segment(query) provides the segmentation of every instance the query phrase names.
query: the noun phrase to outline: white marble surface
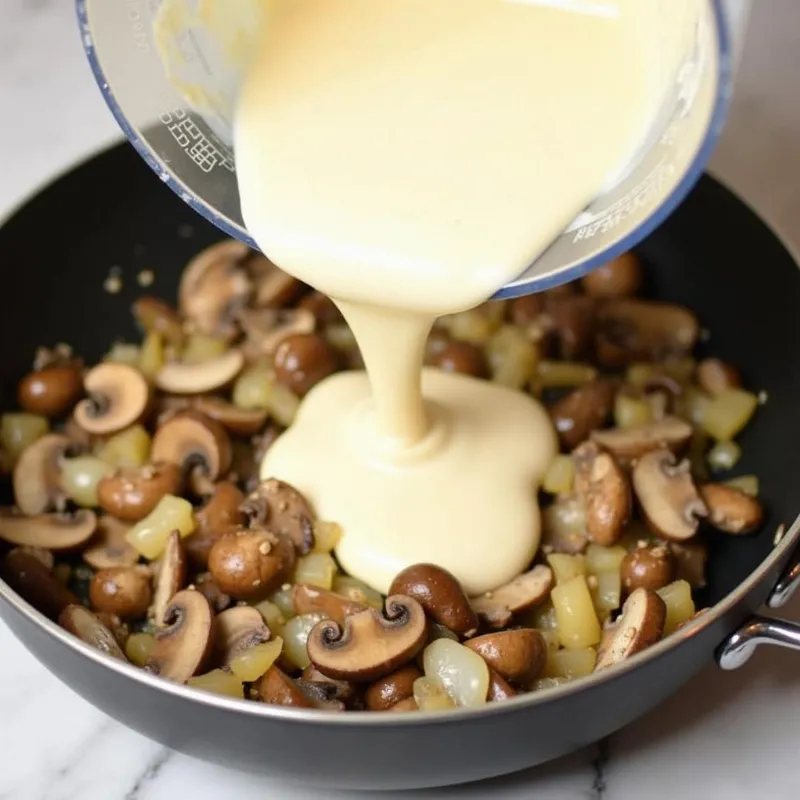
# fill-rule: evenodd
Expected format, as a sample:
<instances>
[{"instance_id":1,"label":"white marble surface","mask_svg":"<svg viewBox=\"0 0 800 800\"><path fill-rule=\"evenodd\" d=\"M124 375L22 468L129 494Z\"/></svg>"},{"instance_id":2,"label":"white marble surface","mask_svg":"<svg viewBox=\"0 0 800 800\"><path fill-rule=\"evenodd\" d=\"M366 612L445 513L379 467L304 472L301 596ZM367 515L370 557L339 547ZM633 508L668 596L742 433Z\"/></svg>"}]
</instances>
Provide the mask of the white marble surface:
<instances>
[{"instance_id":1,"label":"white marble surface","mask_svg":"<svg viewBox=\"0 0 800 800\"><path fill-rule=\"evenodd\" d=\"M730 675L709 668L656 712L598 746L539 770L475 786L414 794L426 797L653 800L689 796L735 800L796 798L800 792L800 714L800 656L771 650L760 652L745 669ZM0 800L167 800L180 795L196 800L323 797L266 780L230 772L167 751L105 717L52 678L0 625ZM80 51L70 0L2 0L0 31L0 150L3 154L0 182L0 215L5 213L49 176L117 136L116 128L95 88ZM753 18L732 118L714 162L715 171L737 189L795 245L800 244L800 105L797 101L800 52L794 43L800 24L800 4L795 0L760 1ZM786 613L800 618L800 599Z\"/></svg>"}]
</instances>

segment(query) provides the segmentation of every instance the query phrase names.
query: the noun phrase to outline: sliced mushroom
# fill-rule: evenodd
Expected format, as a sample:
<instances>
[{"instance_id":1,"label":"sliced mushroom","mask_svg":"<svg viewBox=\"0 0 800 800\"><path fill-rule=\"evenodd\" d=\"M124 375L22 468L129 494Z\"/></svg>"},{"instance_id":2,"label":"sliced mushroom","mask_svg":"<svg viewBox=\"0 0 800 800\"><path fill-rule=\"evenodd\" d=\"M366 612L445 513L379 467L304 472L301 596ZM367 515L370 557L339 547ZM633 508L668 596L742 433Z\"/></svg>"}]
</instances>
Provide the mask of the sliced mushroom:
<instances>
[{"instance_id":1,"label":"sliced mushroom","mask_svg":"<svg viewBox=\"0 0 800 800\"><path fill-rule=\"evenodd\" d=\"M210 653L213 643L213 613L207 600L201 593L193 590L183 590L174 596L164 615L164 620L168 627L156 633L156 644L144 669L167 679L183 683L201 671Z\"/></svg>"},{"instance_id":2,"label":"sliced mushroom","mask_svg":"<svg viewBox=\"0 0 800 800\"><path fill-rule=\"evenodd\" d=\"M0 514L0 539L14 545L43 548L55 551L63 551L75 549L89 540L97 528L97 518L93 511L82 509L73 513L59 513L43 514L27 517L7 510Z\"/></svg>"},{"instance_id":3,"label":"sliced mushroom","mask_svg":"<svg viewBox=\"0 0 800 800\"><path fill-rule=\"evenodd\" d=\"M471 600L473 608L483 623L494 629L507 627L513 614L527 609L546 599L553 584L553 576L550 567L538 565L531 570L519 576L506 585Z\"/></svg>"},{"instance_id":4,"label":"sliced mushroom","mask_svg":"<svg viewBox=\"0 0 800 800\"><path fill-rule=\"evenodd\" d=\"M211 396L207 397L199 397L194 401L193 406L196 410L217 421L225 427L233 436L251 436L259 432L264 426L267 420L268 412L264 410L254 409L243 409L219 397Z\"/></svg>"},{"instance_id":5,"label":"sliced mushroom","mask_svg":"<svg viewBox=\"0 0 800 800\"><path fill-rule=\"evenodd\" d=\"M114 433L136 423L144 414L148 407L150 398L150 390L144 375L136 368L121 363L105 362L91 369L84 377L84 389L88 395L87 399L81 401L75 408L74 417L79 426L89 434L104 435Z\"/></svg>"},{"instance_id":6,"label":"sliced mushroom","mask_svg":"<svg viewBox=\"0 0 800 800\"><path fill-rule=\"evenodd\" d=\"M123 661L127 660L112 630L105 626L97 616L81 605L72 604L65 607L59 616L58 622L60 626L94 648L112 657Z\"/></svg>"},{"instance_id":7,"label":"sliced mushroom","mask_svg":"<svg viewBox=\"0 0 800 800\"><path fill-rule=\"evenodd\" d=\"M585 550L589 542L586 532L586 510L582 501L574 495L556 497L554 502L542 511L542 532L541 545L542 551L548 554L552 552L571 554L578 554Z\"/></svg>"},{"instance_id":8,"label":"sliced mushroom","mask_svg":"<svg viewBox=\"0 0 800 800\"><path fill-rule=\"evenodd\" d=\"M114 614L125 620L133 620L145 615L150 605L152 594L149 570L143 566L117 567L100 570L92 578L89 588L89 597L93 608L99 611Z\"/></svg>"},{"instance_id":9,"label":"sliced mushroom","mask_svg":"<svg viewBox=\"0 0 800 800\"><path fill-rule=\"evenodd\" d=\"M291 335L314 333L317 321L313 313L302 308L288 310L262 309L245 309L240 313L238 318L247 338L243 347L248 360L254 360L273 355L281 341Z\"/></svg>"},{"instance_id":10,"label":"sliced mushroom","mask_svg":"<svg viewBox=\"0 0 800 800\"><path fill-rule=\"evenodd\" d=\"M517 695L517 691L503 678L496 672L490 668L489 671L489 686L487 694L487 702L497 702L508 699Z\"/></svg>"},{"instance_id":11,"label":"sliced mushroom","mask_svg":"<svg viewBox=\"0 0 800 800\"><path fill-rule=\"evenodd\" d=\"M220 589L236 599L245 600L262 597L279 587L288 578L295 563L295 548L289 538L264 528L239 529L224 535L214 543L209 554L208 563L209 569Z\"/></svg>"},{"instance_id":12,"label":"sliced mushroom","mask_svg":"<svg viewBox=\"0 0 800 800\"><path fill-rule=\"evenodd\" d=\"M244 365L244 356L239 349L230 349L221 355L198 363L169 362L163 366L156 376L155 383L160 390L177 395L192 395L205 394L219 390L228 385L235 379Z\"/></svg>"},{"instance_id":13,"label":"sliced mushroom","mask_svg":"<svg viewBox=\"0 0 800 800\"><path fill-rule=\"evenodd\" d=\"M615 390L610 382L603 380L596 380L574 390L551 406L549 411L562 445L571 450L587 438L591 433L605 424L613 408Z\"/></svg>"},{"instance_id":14,"label":"sliced mushroom","mask_svg":"<svg viewBox=\"0 0 800 800\"><path fill-rule=\"evenodd\" d=\"M664 361L689 355L696 343L699 335L699 324L694 314L682 306L660 302L628 299L611 300L600 307L597 318L598 325L595 343L598 361L604 366L617 367L644 361Z\"/></svg>"},{"instance_id":15,"label":"sliced mushroom","mask_svg":"<svg viewBox=\"0 0 800 800\"><path fill-rule=\"evenodd\" d=\"M427 633L425 612L417 600L401 595L387 597L384 616L372 608L347 617L343 626L331 620L324 620L315 626L308 637L307 650L310 660L321 673L331 678L356 682L371 682L392 672L413 659L426 642Z\"/></svg>"},{"instance_id":16,"label":"sliced mushroom","mask_svg":"<svg viewBox=\"0 0 800 800\"><path fill-rule=\"evenodd\" d=\"M290 303L303 290L303 284L295 278L274 264L266 257L261 254L255 254L248 263L248 270L255 284L255 292L252 303L256 308L280 308Z\"/></svg>"},{"instance_id":17,"label":"sliced mushroom","mask_svg":"<svg viewBox=\"0 0 800 800\"><path fill-rule=\"evenodd\" d=\"M259 484L258 488L249 495L242 507L242 511L250 517L253 524L268 524L271 530L290 537L294 543L300 554L307 554L314 546L313 525L315 516L308 502L302 494L286 482L271 478Z\"/></svg>"},{"instance_id":18,"label":"sliced mushroom","mask_svg":"<svg viewBox=\"0 0 800 800\"><path fill-rule=\"evenodd\" d=\"M343 318L341 313L338 308L328 296L317 291L313 291L301 298L297 304L297 308L311 312L315 318L319 326L335 325L343 322Z\"/></svg>"},{"instance_id":19,"label":"sliced mushroom","mask_svg":"<svg viewBox=\"0 0 800 800\"><path fill-rule=\"evenodd\" d=\"M661 448L666 448L677 453L683 450L692 437L692 425L677 417L667 416L662 420L633 427L594 431L590 438L622 462L626 462L639 458L649 452Z\"/></svg>"},{"instance_id":20,"label":"sliced mushroom","mask_svg":"<svg viewBox=\"0 0 800 800\"><path fill-rule=\"evenodd\" d=\"M128 543L125 537L131 526L107 515L98 518L96 536L97 541L81 553L82 560L95 569L132 566L139 561L139 552Z\"/></svg>"},{"instance_id":21,"label":"sliced mushroom","mask_svg":"<svg viewBox=\"0 0 800 800\"><path fill-rule=\"evenodd\" d=\"M195 589L205 596L215 613L220 613L229 608L233 601L231 597L222 591L210 573L203 573L196 578L195 583Z\"/></svg>"},{"instance_id":22,"label":"sliced mushroom","mask_svg":"<svg viewBox=\"0 0 800 800\"><path fill-rule=\"evenodd\" d=\"M314 708L315 704L309 696L288 676L277 667L273 665L258 682L256 686L256 697L263 703L301 708Z\"/></svg>"},{"instance_id":23,"label":"sliced mushroom","mask_svg":"<svg viewBox=\"0 0 800 800\"><path fill-rule=\"evenodd\" d=\"M639 587L655 591L667 585L675 578L675 559L668 545L664 544L659 544L654 546L637 547L630 551L623 559L620 566L620 572L623 589L627 595Z\"/></svg>"},{"instance_id":24,"label":"sliced mushroom","mask_svg":"<svg viewBox=\"0 0 800 800\"><path fill-rule=\"evenodd\" d=\"M675 580L686 580L692 589L702 589L707 585L706 578L706 566L708 558L708 549L705 543L696 539L682 543L670 542L669 546L676 563Z\"/></svg>"},{"instance_id":25,"label":"sliced mushroom","mask_svg":"<svg viewBox=\"0 0 800 800\"><path fill-rule=\"evenodd\" d=\"M260 613L252 606L237 606L224 611L215 618L215 651L220 662L223 666L227 666L244 651L262 643L269 641L271 634L269 629Z\"/></svg>"},{"instance_id":26,"label":"sliced mushroom","mask_svg":"<svg viewBox=\"0 0 800 800\"><path fill-rule=\"evenodd\" d=\"M251 254L249 246L235 240L225 240L205 249L191 260L182 272L178 300L179 310L195 330L207 334L229 337L236 334L235 319L237 312L247 304L253 291L252 282L244 263Z\"/></svg>"},{"instance_id":27,"label":"sliced mushroom","mask_svg":"<svg viewBox=\"0 0 800 800\"><path fill-rule=\"evenodd\" d=\"M595 329L595 302L593 297L568 293L548 293L545 298L545 308L544 317L545 329L555 341L557 352L562 359L569 361L579 360L589 354Z\"/></svg>"},{"instance_id":28,"label":"sliced mushroom","mask_svg":"<svg viewBox=\"0 0 800 800\"><path fill-rule=\"evenodd\" d=\"M328 680L324 681L308 681L302 678L297 678L295 682L299 689L312 699L316 708L332 711L344 711L346 707L344 700L340 695L341 691L340 687L342 682L332 681Z\"/></svg>"},{"instance_id":29,"label":"sliced mushroom","mask_svg":"<svg viewBox=\"0 0 800 800\"><path fill-rule=\"evenodd\" d=\"M696 369L696 381L702 389L712 395L717 395L729 389L741 387L742 383L738 370L730 364L715 358L706 358L698 363Z\"/></svg>"},{"instance_id":30,"label":"sliced mushroom","mask_svg":"<svg viewBox=\"0 0 800 800\"><path fill-rule=\"evenodd\" d=\"M310 663L303 671L299 685L308 693L312 693L313 689L309 692L308 687L310 683L317 684L323 684L323 694L335 701L341 701L348 707L354 710L363 710L364 706L359 685L346 681L339 681L331 679L316 670Z\"/></svg>"},{"instance_id":31,"label":"sliced mushroom","mask_svg":"<svg viewBox=\"0 0 800 800\"><path fill-rule=\"evenodd\" d=\"M183 481L183 473L177 464L165 461L146 465L139 468L121 468L98 482L97 487L98 504L105 512L118 519L130 522L137 522L150 514L164 496L168 494L175 495L179 494Z\"/></svg>"},{"instance_id":32,"label":"sliced mushroom","mask_svg":"<svg viewBox=\"0 0 800 800\"><path fill-rule=\"evenodd\" d=\"M603 546L610 546L619 540L631 514L632 497L628 479L611 454L601 451L596 443L588 441L578 447L573 454L573 459L576 466L575 483L575 493L584 504L585 511L586 531L590 539Z\"/></svg>"},{"instance_id":33,"label":"sliced mushroom","mask_svg":"<svg viewBox=\"0 0 800 800\"><path fill-rule=\"evenodd\" d=\"M700 494L708 509L708 520L712 526L723 532L734 534L746 534L755 530L760 526L763 519L763 508L757 499L734 487L719 483L709 483L699 487Z\"/></svg>"},{"instance_id":34,"label":"sliced mushroom","mask_svg":"<svg viewBox=\"0 0 800 800\"><path fill-rule=\"evenodd\" d=\"M664 630L666 615L666 605L658 594L643 588L637 588L626 600L619 619L604 637L598 649L595 671L610 667L645 649L660 640Z\"/></svg>"},{"instance_id":35,"label":"sliced mushroom","mask_svg":"<svg viewBox=\"0 0 800 800\"><path fill-rule=\"evenodd\" d=\"M74 593L56 579L49 570L35 556L21 548L14 548L5 556L0 573L9 586L31 605L50 619L56 620L64 608L72 604L79 604L79 600Z\"/></svg>"},{"instance_id":36,"label":"sliced mushroom","mask_svg":"<svg viewBox=\"0 0 800 800\"><path fill-rule=\"evenodd\" d=\"M415 680L421 677L423 673L414 665L408 665L379 679L368 686L364 696L366 708L372 711L388 711L401 702L413 697L413 685Z\"/></svg>"},{"instance_id":37,"label":"sliced mushroom","mask_svg":"<svg viewBox=\"0 0 800 800\"><path fill-rule=\"evenodd\" d=\"M450 572L432 564L415 564L401 571L394 579L389 590L390 595L406 595L418 601L432 620L448 628L457 634L467 636L475 632L478 626L477 616L459 582Z\"/></svg>"},{"instance_id":38,"label":"sliced mushroom","mask_svg":"<svg viewBox=\"0 0 800 800\"><path fill-rule=\"evenodd\" d=\"M367 607L361 603L355 602L333 592L314 586L306 584L295 584L292 588L292 599L295 613L299 615L310 613L321 612L328 618L343 626L346 617L364 611Z\"/></svg>"},{"instance_id":39,"label":"sliced mushroom","mask_svg":"<svg viewBox=\"0 0 800 800\"><path fill-rule=\"evenodd\" d=\"M20 456L13 470L13 486L15 502L21 513L32 516L63 507L66 500L59 483L59 461L71 446L70 438L61 434L47 434L26 448Z\"/></svg>"},{"instance_id":40,"label":"sliced mushroom","mask_svg":"<svg viewBox=\"0 0 800 800\"><path fill-rule=\"evenodd\" d=\"M246 518L240 507L245 498L242 492L229 481L217 483L209 500L195 513L196 531L186 539L184 544L187 554L193 563L202 568L207 568L209 554L213 545L219 538L244 524Z\"/></svg>"},{"instance_id":41,"label":"sliced mushroom","mask_svg":"<svg viewBox=\"0 0 800 800\"><path fill-rule=\"evenodd\" d=\"M669 541L681 542L691 538L696 534L699 526L699 517L707 517L708 511L694 484L688 459L677 463L675 457L669 450L661 449L648 453L638 460L632 472L632 483L645 520L653 533Z\"/></svg>"},{"instance_id":42,"label":"sliced mushroom","mask_svg":"<svg viewBox=\"0 0 800 800\"><path fill-rule=\"evenodd\" d=\"M138 324L145 333L154 332L160 335L165 342L175 347L179 347L183 344L184 338L183 322L176 310L162 300L152 296L141 296L133 304L131 310Z\"/></svg>"},{"instance_id":43,"label":"sliced mushroom","mask_svg":"<svg viewBox=\"0 0 800 800\"><path fill-rule=\"evenodd\" d=\"M194 410L189 410L178 414L163 424L155 433L152 440L151 459L155 462L165 462L177 465L191 478L198 473L211 482L215 481L227 472L230 466L232 454L230 439L224 428L216 421Z\"/></svg>"},{"instance_id":44,"label":"sliced mushroom","mask_svg":"<svg viewBox=\"0 0 800 800\"><path fill-rule=\"evenodd\" d=\"M153 597L153 603L151 612L154 623L160 627L164 625L164 615L172 599L185 586L187 566L182 540L178 531L173 531L169 536L161 559Z\"/></svg>"},{"instance_id":45,"label":"sliced mushroom","mask_svg":"<svg viewBox=\"0 0 800 800\"><path fill-rule=\"evenodd\" d=\"M531 628L515 628L508 630L493 632L465 641L465 646L479 654L490 668L510 683L525 686L535 679L546 661L547 646L540 632Z\"/></svg>"}]
</instances>

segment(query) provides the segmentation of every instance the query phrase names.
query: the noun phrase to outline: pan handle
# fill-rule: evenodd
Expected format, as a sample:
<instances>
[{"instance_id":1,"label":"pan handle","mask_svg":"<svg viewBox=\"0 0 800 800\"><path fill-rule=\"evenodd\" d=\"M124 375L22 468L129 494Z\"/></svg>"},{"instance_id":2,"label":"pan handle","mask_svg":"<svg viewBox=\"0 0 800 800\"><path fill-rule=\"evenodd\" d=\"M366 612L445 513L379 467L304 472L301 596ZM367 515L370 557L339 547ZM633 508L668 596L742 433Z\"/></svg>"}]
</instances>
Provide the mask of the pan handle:
<instances>
[{"instance_id":1,"label":"pan handle","mask_svg":"<svg viewBox=\"0 0 800 800\"><path fill-rule=\"evenodd\" d=\"M725 670L737 669L747 662L759 645L768 644L800 651L800 624L786 620L758 616L754 616L729 636L717 650L716 659L719 667ZM800 548L793 556L767 599L766 604L769 608L779 608L785 605L800 585Z\"/></svg>"}]
</instances>

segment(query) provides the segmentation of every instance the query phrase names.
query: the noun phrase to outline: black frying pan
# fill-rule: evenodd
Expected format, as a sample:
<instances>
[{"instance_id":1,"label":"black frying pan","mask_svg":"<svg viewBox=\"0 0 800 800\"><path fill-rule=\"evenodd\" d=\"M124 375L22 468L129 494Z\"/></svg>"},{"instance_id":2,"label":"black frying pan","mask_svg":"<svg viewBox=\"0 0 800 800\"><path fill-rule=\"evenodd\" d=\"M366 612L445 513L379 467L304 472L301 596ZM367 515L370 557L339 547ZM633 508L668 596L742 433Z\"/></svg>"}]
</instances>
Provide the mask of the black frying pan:
<instances>
[{"instance_id":1,"label":"black frying pan","mask_svg":"<svg viewBox=\"0 0 800 800\"><path fill-rule=\"evenodd\" d=\"M329 787L408 788L463 782L503 774L549 760L613 732L659 703L717 655L726 667L738 666L761 639L800 647L800 627L751 618L768 597L775 606L785 599L800 571L792 552L800 534L798 478L800 474L800 371L796 361L800 346L800 273L792 257L764 224L726 189L705 177L679 211L639 249L648 267L652 295L692 306L712 333L712 353L741 366L747 386L767 391L768 401L741 438L744 455L739 470L758 474L769 513L764 529L752 537L712 539L708 589L700 604L715 607L693 624L617 668L570 685L469 711L434 714L324 714L229 700L168 683L102 655L60 630L0 582L0 616L39 660L90 702L138 731L195 757ZM113 339L134 336L129 305L142 290L135 278L140 269L155 272L155 284L146 290L173 299L182 265L200 248L222 237L165 188L127 145L107 151L58 180L18 211L0 230L0 259L5 286L0 298L1 406L14 406L16 381L28 370L36 347L66 341L89 360L101 357ZM110 296L103 284L113 266L122 268L123 291ZM776 547L774 537L778 523L786 523L787 533Z\"/></svg>"}]
</instances>

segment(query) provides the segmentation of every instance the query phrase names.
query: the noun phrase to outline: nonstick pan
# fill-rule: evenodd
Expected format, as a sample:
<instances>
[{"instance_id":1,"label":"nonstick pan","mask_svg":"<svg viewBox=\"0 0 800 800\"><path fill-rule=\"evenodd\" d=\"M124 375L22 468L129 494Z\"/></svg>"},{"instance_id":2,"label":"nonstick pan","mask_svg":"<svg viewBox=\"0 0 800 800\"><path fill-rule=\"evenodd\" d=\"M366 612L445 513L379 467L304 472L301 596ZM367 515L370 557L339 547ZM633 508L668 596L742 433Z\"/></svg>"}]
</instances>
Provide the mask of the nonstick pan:
<instances>
[{"instance_id":1,"label":"nonstick pan","mask_svg":"<svg viewBox=\"0 0 800 800\"><path fill-rule=\"evenodd\" d=\"M766 402L742 437L742 472L758 474L769 518L756 536L712 539L708 587L699 603L713 608L689 626L616 668L572 684L469 711L407 714L332 714L286 709L214 696L163 681L99 653L62 631L0 581L0 615L24 644L53 674L109 715L165 745L201 759L332 788L410 788L466 782L507 773L550 760L613 732L654 707L715 658L724 669L739 666L760 641L800 648L800 625L753 616L762 604L782 605L800 578L800 554L793 553L800 533L800 418L796 410L800 401L800 272L786 248L752 212L716 181L704 177L679 210L639 248L656 297L689 305L712 333L713 354L741 366L747 385L765 393ZM0 405L14 406L16 381L28 370L36 347L66 341L88 359L99 358L114 339L133 336L129 304L142 290L135 276L144 269L153 272L156 283L146 291L173 298L182 265L200 248L222 237L161 184L127 145L101 154L54 182L15 213L0 230L0 260L4 282L0 300ZM108 275L121 272L122 291L112 295L103 287Z\"/></svg>"}]
</instances>

